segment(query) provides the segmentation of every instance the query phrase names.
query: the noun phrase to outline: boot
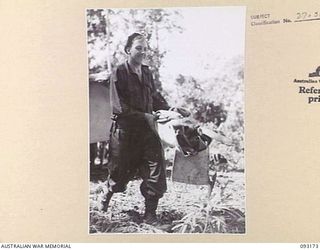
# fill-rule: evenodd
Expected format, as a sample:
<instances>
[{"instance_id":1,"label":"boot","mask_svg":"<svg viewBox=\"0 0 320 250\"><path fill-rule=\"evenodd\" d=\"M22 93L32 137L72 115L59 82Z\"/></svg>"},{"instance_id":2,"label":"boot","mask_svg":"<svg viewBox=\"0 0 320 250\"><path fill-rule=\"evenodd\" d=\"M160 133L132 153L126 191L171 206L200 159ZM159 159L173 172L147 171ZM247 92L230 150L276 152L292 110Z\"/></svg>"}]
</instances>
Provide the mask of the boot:
<instances>
[{"instance_id":1,"label":"boot","mask_svg":"<svg viewBox=\"0 0 320 250\"><path fill-rule=\"evenodd\" d=\"M143 219L144 223L152 225L157 223L158 222L156 214L156 210L158 205L158 199L153 198L151 199L146 199L145 202L145 210L144 217Z\"/></svg>"},{"instance_id":2,"label":"boot","mask_svg":"<svg viewBox=\"0 0 320 250\"><path fill-rule=\"evenodd\" d=\"M108 192L102 201L102 211L107 212L109 204L113 194L113 192L108 191Z\"/></svg>"}]
</instances>

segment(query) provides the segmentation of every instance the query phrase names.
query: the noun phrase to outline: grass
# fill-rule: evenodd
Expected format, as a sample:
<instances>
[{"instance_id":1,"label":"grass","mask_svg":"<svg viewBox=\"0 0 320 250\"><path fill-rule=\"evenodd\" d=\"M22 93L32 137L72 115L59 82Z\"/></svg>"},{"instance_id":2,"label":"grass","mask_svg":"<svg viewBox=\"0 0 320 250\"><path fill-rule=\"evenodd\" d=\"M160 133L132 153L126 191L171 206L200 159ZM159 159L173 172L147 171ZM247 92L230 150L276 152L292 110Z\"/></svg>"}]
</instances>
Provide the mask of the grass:
<instances>
[{"instance_id":1,"label":"grass","mask_svg":"<svg viewBox=\"0 0 320 250\"><path fill-rule=\"evenodd\" d=\"M143 223L142 218L144 210L144 199L140 193L139 188L141 181L136 180L129 182L127 190L123 193L118 193L114 195L110 203L110 207L107 213L100 211L100 203L106 188L104 182L91 182L90 187L90 233L245 233L245 204L244 173L231 172L218 175L217 182L210 199L207 198L207 186L197 186L173 182L168 180L168 190L160 201L157 212L159 223L154 226Z\"/></svg>"}]
</instances>

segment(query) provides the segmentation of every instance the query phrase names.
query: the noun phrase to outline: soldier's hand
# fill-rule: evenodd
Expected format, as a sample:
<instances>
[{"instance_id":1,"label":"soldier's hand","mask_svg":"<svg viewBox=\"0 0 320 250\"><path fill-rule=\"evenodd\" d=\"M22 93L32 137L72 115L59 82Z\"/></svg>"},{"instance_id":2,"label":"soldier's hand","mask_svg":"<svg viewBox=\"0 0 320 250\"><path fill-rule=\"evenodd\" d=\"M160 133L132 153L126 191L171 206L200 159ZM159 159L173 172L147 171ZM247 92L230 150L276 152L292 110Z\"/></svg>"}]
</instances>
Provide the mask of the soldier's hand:
<instances>
[{"instance_id":1,"label":"soldier's hand","mask_svg":"<svg viewBox=\"0 0 320 250\"><path fill-rule=\"evenodd\" d=\"M157 117L157 122L162 123L164 123L169 122L169 121L183 118L183 117L180 113L173 111L161 110L159 110L155 112L155 116Z\"/></svg>"},{"instance_id":2,"label":"soldier's hand","mask_svg":"<svg viewBox=\"0 0 320 250\"><path fill-rule=\"evenodd\" d=\"M184 117L189 117L191 114L192 113L188 110L184 108L180 107L173 107L168 110L173 111L174 111L178 113Z\"/></svg>"}]
</instances>

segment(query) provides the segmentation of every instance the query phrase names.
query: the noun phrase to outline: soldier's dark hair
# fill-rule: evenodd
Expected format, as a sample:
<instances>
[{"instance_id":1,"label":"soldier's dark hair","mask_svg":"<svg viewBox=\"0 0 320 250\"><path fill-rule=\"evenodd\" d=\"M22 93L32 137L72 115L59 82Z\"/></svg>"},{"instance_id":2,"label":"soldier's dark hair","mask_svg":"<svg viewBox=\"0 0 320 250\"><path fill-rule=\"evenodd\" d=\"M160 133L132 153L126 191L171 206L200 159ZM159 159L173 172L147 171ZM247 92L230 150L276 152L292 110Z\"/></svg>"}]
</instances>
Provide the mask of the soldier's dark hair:
<instances>
[{"instance_id":1,"label":"soldier's dark hair","mask_svg":"<svg viewBox=\"0 0 320 250\"><path fill-rule=\"evenodd\" d=\"M134 40L136 39L140 39L145 37L141 34L139 33L134 33L132 34L128 37L127 42L124 48L125 53L128 54L128 50L130 49L132 45Z\"/></svg>"}]
</instances>

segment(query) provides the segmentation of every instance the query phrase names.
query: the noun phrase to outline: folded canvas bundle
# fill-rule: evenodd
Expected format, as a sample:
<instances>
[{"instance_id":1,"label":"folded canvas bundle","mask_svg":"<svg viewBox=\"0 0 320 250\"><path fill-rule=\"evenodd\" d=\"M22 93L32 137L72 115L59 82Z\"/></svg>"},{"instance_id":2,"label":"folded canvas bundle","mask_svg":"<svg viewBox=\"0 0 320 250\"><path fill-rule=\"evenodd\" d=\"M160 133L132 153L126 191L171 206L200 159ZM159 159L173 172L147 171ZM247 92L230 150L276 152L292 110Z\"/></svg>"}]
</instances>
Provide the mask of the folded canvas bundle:
<instances>
[{"instance_id":1,"label":"folded canvas bundle","mask_svg":"<svg viewBox=\"0 0 320 250\"><path fill-rule=\"evenodd\" d=\"M172 147L178 147L182 151L185 156L194 155L201 151L205 150L208 147L212 140L209 136L204 134L199 131L201 131L195 120L189 117L186 117L179 112L173 111L161 111L163 110L157 112L158 117L158 130L160 137L165 144ZM183 113L186 114L186 112Z\"/></svg>"}]
</instances>

